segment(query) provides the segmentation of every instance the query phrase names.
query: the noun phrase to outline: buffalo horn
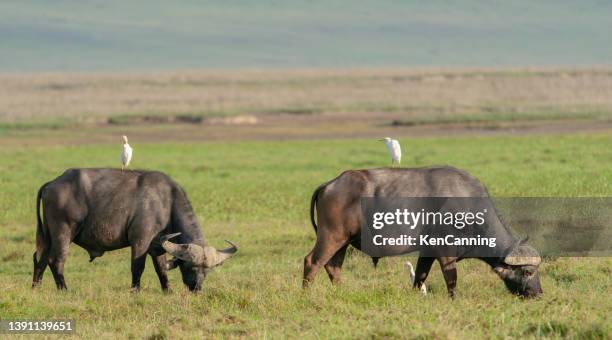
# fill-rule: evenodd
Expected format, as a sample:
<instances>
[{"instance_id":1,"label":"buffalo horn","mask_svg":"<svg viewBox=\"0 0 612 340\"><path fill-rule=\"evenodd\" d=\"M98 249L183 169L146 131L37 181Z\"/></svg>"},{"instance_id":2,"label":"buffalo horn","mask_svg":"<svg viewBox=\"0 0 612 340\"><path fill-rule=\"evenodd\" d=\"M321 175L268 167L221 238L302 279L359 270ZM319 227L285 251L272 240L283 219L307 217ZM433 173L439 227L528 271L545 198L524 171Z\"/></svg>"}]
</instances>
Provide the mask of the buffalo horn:
<instances>
[{"instance_id":1,"label":"buffalo horn","mask_svg":"<svg viewBox=\"0 0 612 340\"><path fill-rule=\"evenodd\" d=\"M527 265L538 266L541 262L541 258L537 250L530 246L525 244L521 244L515 248L505 257L504 262L509 265L516 266L523 266Z\"/></svg>"},{"instance_id":2,"label":"buffalo horn","mask_svg":"<svg viewBox=\"0 0 612 340\"><path fill-rule=\"evenodd\" d=\"M236 245L231 242L227 240L225 241L231 245L227 249L218 250L214 247L206 246L204 248L204 253L205 255L203 263L205 267L210 268L220 265L226 260L236 253L238 249Z\"/></svg>"},{"instance_id":3,"label":"buffalo horn","mask_svg":"<svg viewBox=\"0 0 612 340\"><path fill-rule=\"evenodd\" d=\"M220 251L213 247L209 246L205 246L203 247L193 243L185 244L176 244L169 241L168 240L180 234L179 232L175 234L166 235L161 238L163 248L171 255L184 261L197 265L203 265L204 267L211 268L217 266L237 252L237 248L232 242L226 241L232 246Z\"/></svg>"}]
</instances>

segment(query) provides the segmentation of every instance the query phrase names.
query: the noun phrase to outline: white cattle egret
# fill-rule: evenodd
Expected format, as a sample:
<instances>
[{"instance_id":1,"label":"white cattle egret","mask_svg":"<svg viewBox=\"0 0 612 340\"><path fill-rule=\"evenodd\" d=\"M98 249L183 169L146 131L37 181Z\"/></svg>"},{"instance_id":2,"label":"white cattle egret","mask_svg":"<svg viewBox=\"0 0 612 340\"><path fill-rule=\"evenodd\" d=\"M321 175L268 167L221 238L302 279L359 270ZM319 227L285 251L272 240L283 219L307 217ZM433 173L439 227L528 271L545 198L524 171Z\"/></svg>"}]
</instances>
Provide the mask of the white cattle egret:
<instances>
[{"instance_id":1,"label":"white cattle egret","mask_svg":"<svg viewBox=\"0 0 612 340\"><path fill-rule=\"evenodd\" d=\"M415 274L412 263L410 261L406 261L406 266L409 272L410 278L410 282L412 286L414 286L415 278ZM421 293L424 295L428 294L427 293L427 289L424 283L423 283L420 288Z\"/></svg>"},{"instance_id":2,"label":"white cattle egret","mask_svg":"<svg viewBox=\"0 0 612 340\"><path fill-rule=\"evenodd\" d=\"M121 154L120 157L122 165L122 170L123 170L128 167L131 160L133 151L131 147L128 143L128 139L125 135L122 137L124 142L122 148Z\"/></svg>"},{"instance_id":3,"label":"white cattle egret","mask_svg":"<svg viewBox=\"0 0 612 340\"><path fill-rule=\"evenodd\" d=\"M384 137L386 138L379 140L385 142L388 152L391 157L392 162L392 166L396 163L399 165L401 161L401 149L400 145L398 141L390 138L388 137Z\"/></svg>"}]
</instances>

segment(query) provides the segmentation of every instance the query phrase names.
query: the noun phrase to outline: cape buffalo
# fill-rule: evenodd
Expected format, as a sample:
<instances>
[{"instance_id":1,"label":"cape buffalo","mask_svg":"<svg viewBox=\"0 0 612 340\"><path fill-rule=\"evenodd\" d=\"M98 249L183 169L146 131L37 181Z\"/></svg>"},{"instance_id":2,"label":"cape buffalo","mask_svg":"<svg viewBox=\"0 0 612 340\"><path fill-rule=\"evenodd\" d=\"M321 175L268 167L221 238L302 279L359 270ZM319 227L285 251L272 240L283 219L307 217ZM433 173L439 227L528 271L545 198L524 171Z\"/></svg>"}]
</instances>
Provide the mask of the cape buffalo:
<instances>
[{"instance_id":1,"label":"cape buffalo","mask_svg":"<svg viewBox=\"0 0 612 340\"><path fill-rule=\"evenodd\" d=\"M357 170L346 171L334 179L318 187L312 195L310 211L311 220L317 235L316 244L304 260L303 284L305 288L314 278L319 269L324 266L332 283L340 283L340 273L347 248L350 244L361 251L361 228L363 221L361 206L362 198L377 197L395 198L406 197L489 197L485 187L476 179L464 171L451 167L440 167ZM493 209L491 217L486 220L487 231L497 237L497 246L504 255L495 257L481 257L499 276L511 292L526 297L537 297L542 293L538 271L541 258L535 249L514 238L510 232L501 222ZM454 297L457 279L456 262L471 256L465 254L454 256L443 255L425 257L422 253L418 260L414 288L419 289L425 281L435 259L439 261L450 297ZM420 250L408 247L404 249L403 253ZM315 209L319 226L315 221Z\"/></svg>"},{"instance_id":2,"label":"cape buffalo","mask_svg":"<svg viewBox=\"0 0 612 340\"><path fill-rule=\"evenodd\" d=\"M195 215L186 194L181 187L165 174L153 171L123 171L116 169L69 169L56 179L41 186L37 196L37 217L36 250L33 257L34 267L32 287L39 286L48 263L58 289L67 289L64 277L64 266L68 253L69 244L73 242L87 250L90 256L90 262L107 251L131 247L132 288L137 291L140 287L140 279L145 266L146 256L150 254L163 291L168 289L167 270L179 266L184 284L192 291L200 290L204 278L209 270L221 264L236 252L238 248L229 242L233 246L220 251L206 245ZM170 262L166 262L165 252L175 257ZM169 241L173 237L180 243L176 244ZM41 220L41 201L43 206L43 216Z\"/></svg>"}]
</instances>

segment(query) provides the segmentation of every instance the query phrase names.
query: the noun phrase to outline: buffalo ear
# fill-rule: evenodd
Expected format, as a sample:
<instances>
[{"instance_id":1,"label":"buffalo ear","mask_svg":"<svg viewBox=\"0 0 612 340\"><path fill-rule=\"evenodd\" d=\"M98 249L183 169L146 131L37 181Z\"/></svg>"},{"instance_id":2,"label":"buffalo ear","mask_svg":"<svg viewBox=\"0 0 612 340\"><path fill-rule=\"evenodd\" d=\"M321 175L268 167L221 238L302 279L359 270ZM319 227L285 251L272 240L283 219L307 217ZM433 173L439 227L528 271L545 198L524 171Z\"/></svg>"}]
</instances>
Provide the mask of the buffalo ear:
<instances>
[{"instance_id":1,"label":"buffalo ear","mask_svg":"<svg viewBox=\"0 0 612 340\"><path fill-rule=\"evenodd\" d=\"M172 259L166 263L166 269L169 270L175 269L178 266L179 260L180 259L174 258Z\"/></svg>"},{"instance_id":2,"label":"buffalo ear","mask_svg":"<svg viewBox=\"0 0 612 340\"><path fill-rule=\"evenodd\" d=\"M537 267L533 266L526 266L522 269L523 275L523 276L527 277L531 277L532 276L536 273L537 269Z\"/></svg>"}]
</instances>

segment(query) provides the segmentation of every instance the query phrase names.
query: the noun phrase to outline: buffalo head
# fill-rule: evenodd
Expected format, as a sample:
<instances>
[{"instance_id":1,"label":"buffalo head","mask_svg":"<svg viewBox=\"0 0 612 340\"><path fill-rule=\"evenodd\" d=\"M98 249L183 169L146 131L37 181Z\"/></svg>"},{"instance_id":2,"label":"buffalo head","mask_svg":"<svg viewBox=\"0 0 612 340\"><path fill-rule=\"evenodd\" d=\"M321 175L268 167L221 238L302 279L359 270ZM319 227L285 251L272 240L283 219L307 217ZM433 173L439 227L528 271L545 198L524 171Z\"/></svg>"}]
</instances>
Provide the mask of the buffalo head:
<instances>
[{"instance_id":1,"label":"buffalo head","mask_svg":"<svg viewBox=\"0 0 612 340\"><path fill-rule=\"evenodd\" d=\"M192 291L199 291L206 274L213 268L220 265L238 251L237 247L229 241L226 241L232 246L223 250L219 250L210 246L201 246L193 243L183 244L175 244L168 240L181 234L179 232L174 234L164 235L161 239L162 248L175 258L169 262L167 269L173 269L179 266L184 284Z\"/></svg>"},{"instance_id":2,"label":"buffalo head","mask_svg":"<svg viewBox=\"0 0 612 340\"><path fill-rule=\"evenodd\" d=\"M493 269L503 280L507 288L514 294L527 298L539 297L543 293L540 283L540 279L538 269L541 259L539 252L530 246L523 243L527 240L523 240L505 257L503 261L497 264Z\"/></svg>"}]
</instances>

